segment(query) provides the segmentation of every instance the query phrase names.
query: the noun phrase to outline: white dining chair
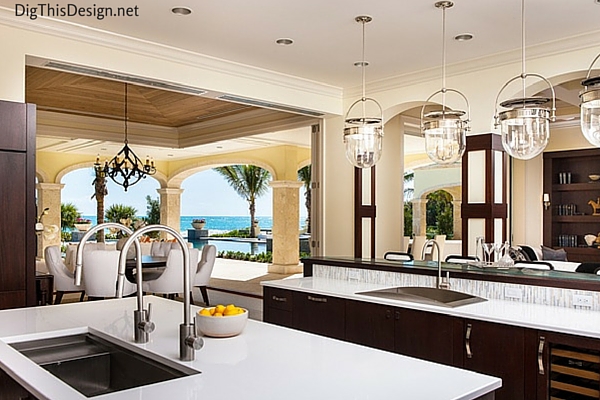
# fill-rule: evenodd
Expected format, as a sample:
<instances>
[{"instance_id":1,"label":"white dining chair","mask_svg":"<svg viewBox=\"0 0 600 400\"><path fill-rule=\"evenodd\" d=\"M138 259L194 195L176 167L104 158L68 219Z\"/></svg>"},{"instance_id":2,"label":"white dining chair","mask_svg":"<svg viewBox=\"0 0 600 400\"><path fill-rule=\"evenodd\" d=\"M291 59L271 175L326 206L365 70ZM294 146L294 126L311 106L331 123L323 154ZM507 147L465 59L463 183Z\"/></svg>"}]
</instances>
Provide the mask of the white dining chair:
<instances>
[{"instance_id":1,"label":"white dining chair","mask_svg":"<svg viewBox=\"0 0 600 400\"><path fill-rule=\"evenodd\" d=\"M116 292L119 260L120 252L116 250L95 250L85 251L84 248L82 266L83 270L82 275L82 280L86 290L89 299L94 299L112 298L116 297ZM124 282L123 297L136 292L136 285L125 279Z\"/></svg>"},{"instance_id":2,"label":"white dining chair","mask_svg":"<svg viewBox=\"0 0 600 400\"><path fill-rule=\"evenodd\" d=\"M424 245L425 247L425 242L427 241L427 237L425 236L415 236L412 243L411 252L415 260L423 260L423 256L422 256Z\"/></svg>"},{"instance_id":3,"label":"white dining chair","mask_svg":"<svg viewBox=\"0 0 600 400\"><path fill-rule=\"evenodd\" d=\"M168 295L168 297L174 299L176 294L183 294L183 254L181 249L171 249L168 253L165 269L161 275L156 279L148 281L144 281L143 286L144 292ZM199 253L199 249L189 249L190 277L190 283L194 283L195 276L198 263Z\"/></svg>"},{"instance_id":4,"label":"white dining chair","mask_svg":"<svg viewBox=\"0 0 600 400\"><path fill-rule=\"evenodd\" d=\"M202 249L200 260L198 263L197 268L193 282L193 287L198 287L202 295L205 305L209 307L209 299L207 289L214 266L216 258L217 252L216 246L207 244ZM193 303L193 296L192 301Z\"/></svg>"},{"instance_id":5,"label":"white dining chair","mask_svg":"<svg viewBox=\"0 0 600 400\"><path fill-rule=\"evenodd\" d=\"M83 301L85 294L85 286L76 286L74 283L74 274L67 267L63 261L61 255L61 251L59 246L47 246L44 251L44 258L47 269L54 278L54 286L56 293L54 304L60 304L65 293L81 293L80 297L80 301Z\"/></svg>"}]
</instances>

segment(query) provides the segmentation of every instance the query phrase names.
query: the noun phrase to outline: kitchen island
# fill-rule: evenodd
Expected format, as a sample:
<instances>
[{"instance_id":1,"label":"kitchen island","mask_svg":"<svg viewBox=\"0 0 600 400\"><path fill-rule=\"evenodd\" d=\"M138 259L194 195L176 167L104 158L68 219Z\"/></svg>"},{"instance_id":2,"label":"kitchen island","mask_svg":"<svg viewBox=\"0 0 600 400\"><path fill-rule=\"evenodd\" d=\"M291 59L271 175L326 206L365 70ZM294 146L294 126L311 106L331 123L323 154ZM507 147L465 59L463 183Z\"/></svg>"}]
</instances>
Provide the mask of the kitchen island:
<instances>
[{"instance_id":1,"label":"kitchen island","mask_svg":"<svg viewBox=\"0 0 600 400\"><path fill-rule=\"evenodd\" d=\"M88 332L100 334L118 339L128 348L184 365L202 373L173 380L105 395L102 399L254 399L377 399L398 398L431 400L456 399L493 399L493 391L501 387L501 379L311 334L250 320L242 334L236 337L219 339L205 338L204 348L196 352L196 361L178 362L178 331L182 318L182 303L151 296L145 296L145 302L151 302L156 329L150 336L150 342L140 345L133 343L133 313L137 299L131 298L0 311L0 368L15 381L38 399L80 400L86 397L54 377L14 349L8 344L29 340ZM191 307L195 313L199 307Z\"/></svg>"}]
</instances>

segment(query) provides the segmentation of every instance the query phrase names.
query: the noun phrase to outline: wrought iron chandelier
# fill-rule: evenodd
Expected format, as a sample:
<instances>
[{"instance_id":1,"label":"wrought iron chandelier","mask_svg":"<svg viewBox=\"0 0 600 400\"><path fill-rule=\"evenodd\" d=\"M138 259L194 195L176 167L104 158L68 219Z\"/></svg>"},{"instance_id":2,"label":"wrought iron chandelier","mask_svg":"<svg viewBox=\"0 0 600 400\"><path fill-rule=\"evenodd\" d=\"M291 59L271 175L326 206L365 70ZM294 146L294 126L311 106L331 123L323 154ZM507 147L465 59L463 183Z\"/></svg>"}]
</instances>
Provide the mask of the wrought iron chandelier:
<instances>
[{"instance_id":1,"label":"wrought iron chandelier","mask_svg":"<svg viewBox=\"0 0 600 400\"><path fill-rule=\"evenodd\" d=\"M128 187L134 185L148 175L154 175L156 171L153 160L150 160L148 156L144 164L128 145L128 85L125 83L124 128L125 137L124 146L110 161L105 161L104 166L100 164L99 156L93 166L102 172L108 177L112 179L115 183L122 186L126 192Z\"/></svg>"},{"instance_id":2,"label":"wrought iron chandelier","mask_svg":"<svg viewBox=\"0 0 600 400\"><path fill-rule=\"evenodd\" d=\"M458 90L446 88L446 58L445 33L446 29L445 18L445 12L447 8L451 8L454 4L450 1L438 1L433 6L442 10L442 88L431 95L426 101L421 110L421 127L425 140L426 153L431 160L438 164L449 164L458 161L464 153L466 146L466 133L470 128L469 124L470 120L470 108L467 98ZM446 93L454 93L462 97L466 104L467 108L466 118L462 119L466 112L459 110L454 110L446 107ZM441 93L442 99L441 109L431 111L425 114L425 109L429 100Z\"/></svg>"},{"instance_id":3,"label":"wrought iron chandelier","mask_svg":"<svg viewBox=\"0 0 600 400\"><path fill-rule=\"evenodd\" d=\"M547 79L540 75L525 72L525 0L521 1L522 52L522 73L506 82L497 95L495 108L494 123L495 127L501 125L502 143L505 150L510 156L518 159L527 160L532 158L543 152L549 140L550 133L549 122L555 120L555 92L553 87ZM534 77L544 81L549 87L552 94L552 99L543 97L526 97L526 77ZM522 79L522 87L523 97L504 101L499 105L507 110L498 113L498 101L503 90L511 83L518 79ZM544 105L552 100L552 108L544 107Z\"/></svg>"},{"instance_id":4,"label":"wrought iron chandelier","mask_svg":"<svg viewBox=\"0 0 600 400\"><path fill-rule=\"evenodd\" d=\"M365 60L365 25L373 19L369 16L357 16L354 21L362 24L362 61L354 64L362 68L362 97L353 103L349 108L345 116L344 139L347 159L356 167L361 168L369 168L375 165L380 158L382 153L383 135L383 112L379 103L375 100L371 98L367 98L365 94L365 67L369 64ZM375 103L379 110L379 117L366 117L366 103L369 101ZM360 103L362 106L362 116L351 118L349 116L353 107Z\"/></svg>"}]
</instances>

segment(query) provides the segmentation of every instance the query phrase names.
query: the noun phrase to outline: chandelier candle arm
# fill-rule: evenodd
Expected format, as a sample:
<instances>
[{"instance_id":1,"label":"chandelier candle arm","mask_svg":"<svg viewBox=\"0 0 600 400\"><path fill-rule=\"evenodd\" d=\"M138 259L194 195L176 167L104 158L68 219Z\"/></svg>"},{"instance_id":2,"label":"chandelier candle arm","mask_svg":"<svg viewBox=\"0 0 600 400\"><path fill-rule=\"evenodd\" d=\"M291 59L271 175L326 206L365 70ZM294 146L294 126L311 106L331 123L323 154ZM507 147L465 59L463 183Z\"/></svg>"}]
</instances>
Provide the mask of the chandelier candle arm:
<instances>
[{"instance_id":1,"label":"chandelier candle arm","mask_svg":"<svg viewBox=\"0 0 600 400\"><path fill-rule=\"evenodd\" d=\"M109 161L105 161L104 166L100 164L99 156L97 156L94 165L95 169L102 172L117 184L122 186L126 192L128 187L134 185L148 175L154 175L156 171L153 160L150 160L148 156L145 163L135 154L128 144L128 84L125 84L124 127L124 147Z\"/></svg>"}]
</instances>

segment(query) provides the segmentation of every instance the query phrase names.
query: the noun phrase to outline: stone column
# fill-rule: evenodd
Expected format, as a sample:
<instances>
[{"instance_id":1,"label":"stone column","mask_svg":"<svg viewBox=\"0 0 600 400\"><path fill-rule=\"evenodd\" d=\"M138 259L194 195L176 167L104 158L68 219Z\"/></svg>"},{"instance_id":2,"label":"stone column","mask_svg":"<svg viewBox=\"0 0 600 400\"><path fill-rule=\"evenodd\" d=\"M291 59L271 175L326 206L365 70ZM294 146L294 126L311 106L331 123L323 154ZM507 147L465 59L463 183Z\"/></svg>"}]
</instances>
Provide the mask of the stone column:
<instances>
[{"instance_id":1,"label":"stone column","mask_svg":"<svg viewBox=\"0 0 600 400\"><path fill-rule=\"evenodd\" d=\"M181 229L180 224L181 202L181 195L184 189L176 188L162 188L157 190L160 196L160 222L162 225L166 225L178 231L178 233ZM165 232L161 232L161 238L167 238L167 234Z\"/></svg>"},{"instance_id":2,"label":"stone column","mask_svg":"<svg viewBox=\"0 0 600 400\"><path fill-rule=\"evenodd\" d=\"M53 183L38 183L36 187L37 191L37 215L41 215L44 209L48 207L48 213L41 218L45 230L37 235L37 258L43 258L44 250L46 246L56 245L60 246L61 242L61 191L65 184Z\"/></svg>"},{"instance_id":3,"label":"stone column","mask_svg":"<svg viewBox=\"0 0 600 400\"><path fill-rule=\"evenodd\" d=\"M422 236L426 235L426 208L427 200L419 198L419 199L412 199L413 207L413 234L416 236Z\"/></svg>"},{"instance_id":4,"label":"stone column","mask_svg":"<svg viewBox=\"0 0 600 400\"><path fill-rule=\"evenodd\" d=\"M302 267L299 263L299 190L302 185L299 181L282 180L280 181L273 181L269 184L273 189L272 195L273 201L273 226L272 230L273 244L273 263L269 265L268 272L286 274L302 272Z\"/></svg>"},{"instance_id":5,"label":"stone column","mask_svg":"<svg viewBox=\"0 0 600 400\"><path fill-rule=\"evenodd\" d=\"M453 240L462 240L462 228L461 213L462 199L452 200L453 210Z\"/></svg>"}]
</instances>

